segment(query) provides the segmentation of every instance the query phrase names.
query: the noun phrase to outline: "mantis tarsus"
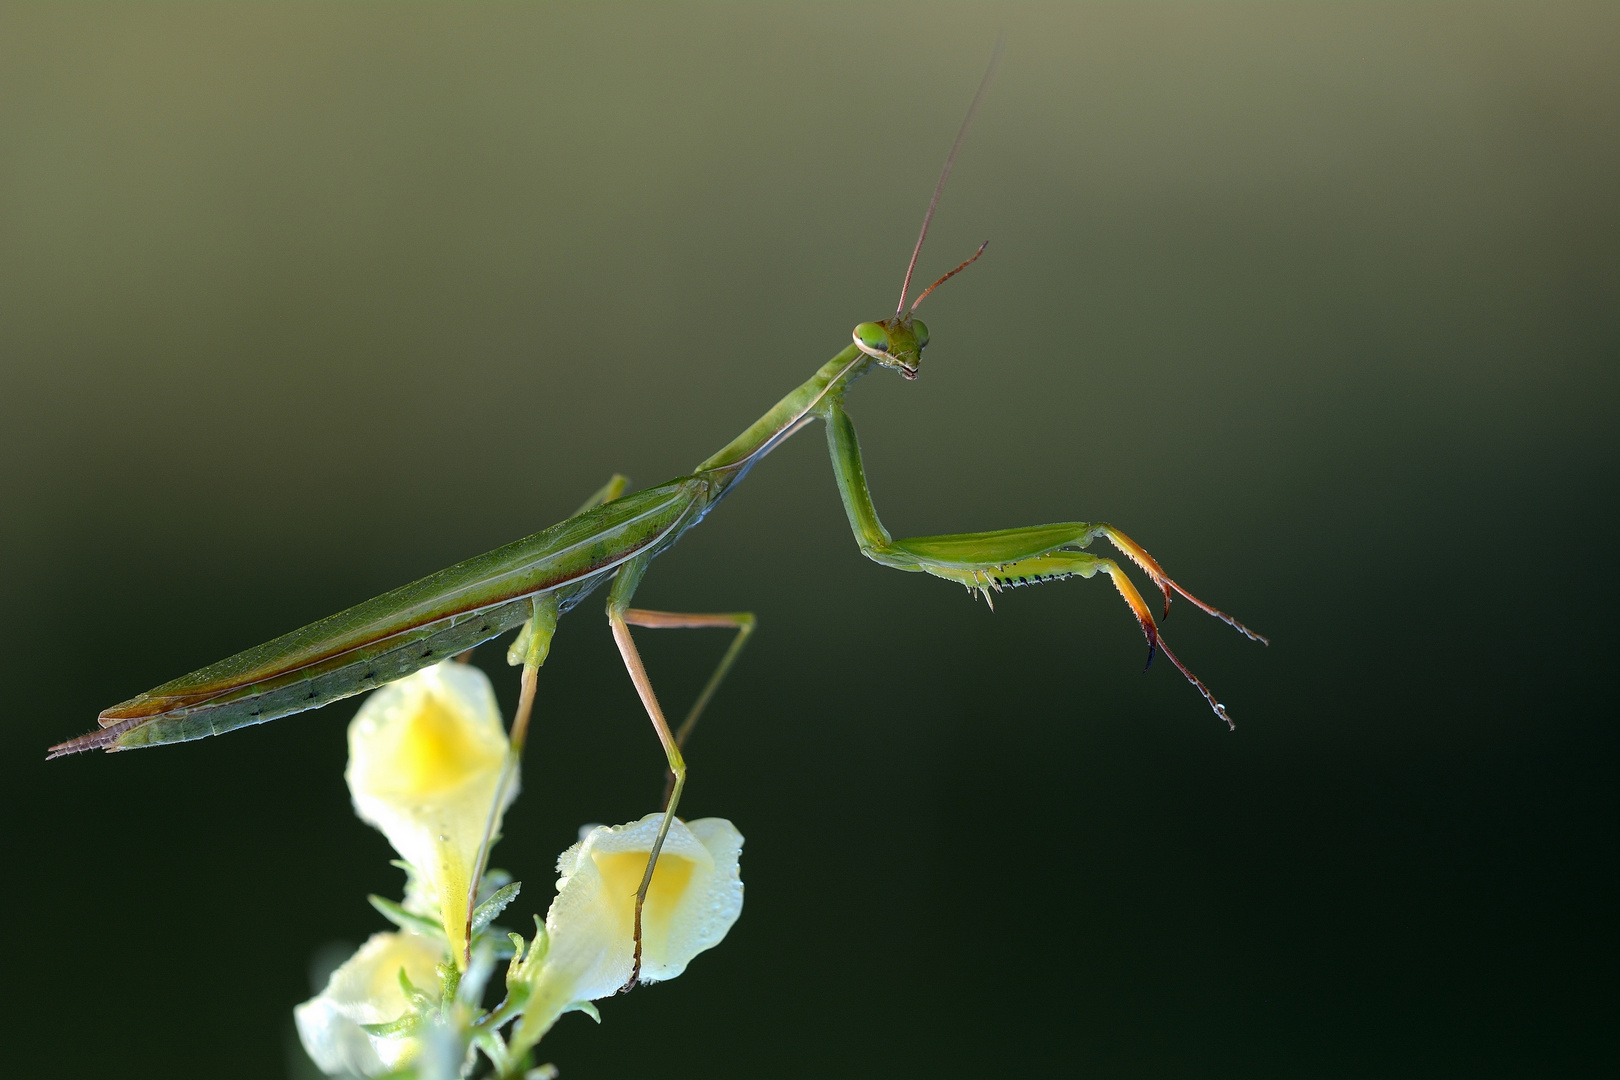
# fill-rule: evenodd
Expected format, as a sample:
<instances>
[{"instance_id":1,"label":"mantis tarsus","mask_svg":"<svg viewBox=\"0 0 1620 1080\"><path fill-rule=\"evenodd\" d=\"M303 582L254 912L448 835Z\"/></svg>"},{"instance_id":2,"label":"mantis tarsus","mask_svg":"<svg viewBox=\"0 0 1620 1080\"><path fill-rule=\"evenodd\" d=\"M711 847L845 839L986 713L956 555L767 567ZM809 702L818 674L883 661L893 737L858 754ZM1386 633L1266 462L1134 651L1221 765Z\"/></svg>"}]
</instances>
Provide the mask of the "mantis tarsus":
<instances>
[{"instance_id":1,"label":"mantis tarsus","mask_svg":"<svg viewBox=\"0 0 1620 1080\"><path fill-rule=\"evenodd\" d=\"M679 804L688 774L681 747L755 626L751 613L687 614L632 609L631 600L649 564L708 514L765 455L815 419L825 422L832 468L854 536L863 554L881 565L955 581L990 602L1002 589L1104 572L1130 607L1149 643L1149 661L1161 650L1230 727L1226 709L1168 648L1144 599L1115 561L1083 550L1100 535L1140 568L1163 595L1166 616L1174 592L1258 642L1266 639L1182 589L1142 547L1106 523L1067 522L979 533L894 539L880 522L868 490L856 433L842 400L849 387L878 366L915 380L930 332L913 312L934 289L978 259L985 246L907 303L914 268L952 164L992 76L993 60L957 135L928 207L893 317L855 326L850 344L691 474L626 496L624 478L616 476L570 519L162 685L100 713L100 729L50 748L50 758L93 749L115 751L196 739L310 709L375 688L521 626L508 658L524 668L506 781L514 776L535 695L537 671L546 658L558 618L607 583L606 613L615 642L667 757L670 778L661 830L636 894L634 985L640 970L640 915L664 838ZM629 627L735 629L731 645L679 729L671 730L641 661Z\"/></svg>"}]
</instances>

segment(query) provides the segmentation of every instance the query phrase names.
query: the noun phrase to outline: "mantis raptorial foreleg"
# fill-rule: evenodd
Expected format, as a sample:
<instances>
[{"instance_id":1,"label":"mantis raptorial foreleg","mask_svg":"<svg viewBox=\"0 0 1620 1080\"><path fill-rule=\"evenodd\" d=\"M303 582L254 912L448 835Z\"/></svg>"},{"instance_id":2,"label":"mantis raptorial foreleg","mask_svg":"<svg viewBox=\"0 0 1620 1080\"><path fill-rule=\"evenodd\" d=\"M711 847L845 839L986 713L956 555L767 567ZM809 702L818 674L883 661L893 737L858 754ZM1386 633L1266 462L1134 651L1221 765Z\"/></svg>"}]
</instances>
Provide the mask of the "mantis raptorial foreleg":
<instances>
[{"instance_id":1,"label":"mantis raptorial foreleg","mask_svg":"<svg viewBox=\"0 0 1620 1080\"><path fill-rule=\"evenodd\" d=\"M1230 616L1197 599L1171 579L1147 551L1107 523L1066 522L990 532L893 539L883 526L872 503L854 425L838 398L829 396L818 409L827 423L829 451L840 492L854 535L863 553L880 564L955 581L981 595L993 608L992 591L1075 576L1089 578L1100 570L1108 574L1131 609L1149 643L1149 665L1156 650L1162 650L1230 728L1234 722L1214 695L1168 648L1141 594L1113 560L1079 551L1098 536L1103 536L1147 573L1163 594L1166 617L1173 592L1257 642L1269 642Z\"/></svg>"}]
</instances>

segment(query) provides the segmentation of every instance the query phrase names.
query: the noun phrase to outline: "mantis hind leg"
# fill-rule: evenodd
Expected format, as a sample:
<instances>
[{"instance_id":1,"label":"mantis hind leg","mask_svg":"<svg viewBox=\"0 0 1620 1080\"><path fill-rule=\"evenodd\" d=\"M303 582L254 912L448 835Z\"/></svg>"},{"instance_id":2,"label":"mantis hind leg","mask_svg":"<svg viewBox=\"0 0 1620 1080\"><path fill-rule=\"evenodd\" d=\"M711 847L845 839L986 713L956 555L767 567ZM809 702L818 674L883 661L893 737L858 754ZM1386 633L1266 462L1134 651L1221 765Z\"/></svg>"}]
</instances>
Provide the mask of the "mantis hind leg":
<instances>
[{"instance_id":1,"label":"mantis hind leg","mask_svg":"<svg viewBox=\"0 0 1620 1080\"><path fill-rule=\"evenodd\" d=\"M664 750L670 774L673 778L660 827L649 855L644 873L635 894L632 969L623 989L632 989L639 981L642 959L642 911L661 850L673 821L686 780L687 770L676 736L669 726L630 632L626 618L630 599L647 567L646 557L638 557L625 564L617 574L607 602L607 615L611 630L622 659Z\"/></svg>"},{"instance_id":2,"label":"mantis hind leg","mask_svg":"<svg viewBox=\"0 0 1620 1080\"><path fill-rule=\"evenodd\" d=\"M682 750L694 727L726 676L756 627L756 617L750 612L703 614L662 612L639 609L628 609L623 613L626 624L657 629L692 628L730 628L737 632L708 681L674 734L675 747ZM667 808L674 793L675 776L672 770L666 772L666 784L662 802Z\"/></svg>"},{"instance_id":3,"label":"mantis hind leg","mask_svg":"<svg viewBox=\"0 0 1620 1080\"><path fill-rule=\"evenodd\" d=\"M665 751L667 762L667 777L663 800L663 818L635 896L632 970L623 989L631 989L638 983L642 960L642 918L644 903L686 780L686 768L681 749L756 626L755 616L749 612L705 614L660 612L626 607L644 568L643 564L627 566L616 581L608 603L608 619L622 658ZM678 729L671 731L629 630L630 625L659 629L686 628L733 628L737 634Z\"/></svg>"}]
</instances>

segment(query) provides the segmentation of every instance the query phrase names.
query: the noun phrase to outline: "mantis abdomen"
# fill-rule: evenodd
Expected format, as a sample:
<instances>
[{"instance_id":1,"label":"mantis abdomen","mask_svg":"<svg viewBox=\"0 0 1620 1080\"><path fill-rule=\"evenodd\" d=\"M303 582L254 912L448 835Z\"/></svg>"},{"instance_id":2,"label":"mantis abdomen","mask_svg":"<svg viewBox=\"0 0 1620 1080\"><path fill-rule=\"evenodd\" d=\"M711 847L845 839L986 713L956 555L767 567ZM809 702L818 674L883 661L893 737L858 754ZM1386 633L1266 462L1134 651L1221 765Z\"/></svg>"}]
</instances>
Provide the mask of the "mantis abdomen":
<instances>
[{"instance_id":1,"label":"mantis abdomen","mask_svg":"<svg viewBox=\"0 0 1620 1080\"><path fill-rule=\"evenodd\" d=\"M454 655L519 626L532 616L535 597L552 593L565 611L609 578L627 559L668 546L709 501L710 483L703 477L685 477L587 510L541 532L460 563L159 686L100 713L101 729L50 748L52 757L98 748L113 751L196 739L318 707L369 690Z\"/></svg>"}]
</instances>

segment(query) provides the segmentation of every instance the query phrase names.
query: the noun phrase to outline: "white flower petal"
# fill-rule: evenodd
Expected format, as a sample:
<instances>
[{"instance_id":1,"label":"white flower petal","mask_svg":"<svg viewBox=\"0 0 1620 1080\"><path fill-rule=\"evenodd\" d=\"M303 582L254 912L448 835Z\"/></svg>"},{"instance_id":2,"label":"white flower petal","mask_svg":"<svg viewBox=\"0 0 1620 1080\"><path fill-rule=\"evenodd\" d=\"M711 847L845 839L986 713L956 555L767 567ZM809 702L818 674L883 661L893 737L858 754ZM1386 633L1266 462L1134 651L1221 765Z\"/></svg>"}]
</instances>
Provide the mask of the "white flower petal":
<instances>
[{"instance_id":1,"label":"white flower petal","mask_svg":"<svg viewBox=\"0 0 1620 1080\"><path fill-rule=\"evenodd\" d=\"M459 942L465 936L465 900L478 851L509 746L491 685L482 671L472 666L448 661L378 689L359 711L349 727L349 764L346 774L357 814L383 832L398 852L424 878L450 941ZM515 782L505 796L502 812L517 793Z\"/></svg>"},{"instance_id":2,"label":"white flower petal","mask_svg":"<svg viewBox=\"0 0 1620 1080\"><path fill-rule=\"evenodd\" d=\"M435 966L446 958L442 945L414 933L377 933L331 975L325 991L293 1009L300 1040L314 1063L330 1076L350 1073L368 1076L390 1072L408 1063L420 1050L419 1040L412 1037L373 1037L359 1025L391 1022L408 1012L409 1006L397 977L402 968L415 986L431 993L439 985Z\"/></svg>"},{"instance_id":3,"label":"white flower petal","mask_svg":"<svg viewBox=\"0 0 1620 1080\"><path fill-rule=\"evenodd\" d=\"M633 967L634 898L663 815L651 814L640 821L612 828L597 827L559 857L558 893L546 917L549 944L524 1021L525 1035L537 1038L570 1003L611 996L629 979ZM740 914L744 897L738 862L743 838L728 820L704 819L688 824L675 820L665 842L643 910L643 952L641 978L649 983L680 975L695 955L719 943Z\"/></svg>"}]
</instances>

